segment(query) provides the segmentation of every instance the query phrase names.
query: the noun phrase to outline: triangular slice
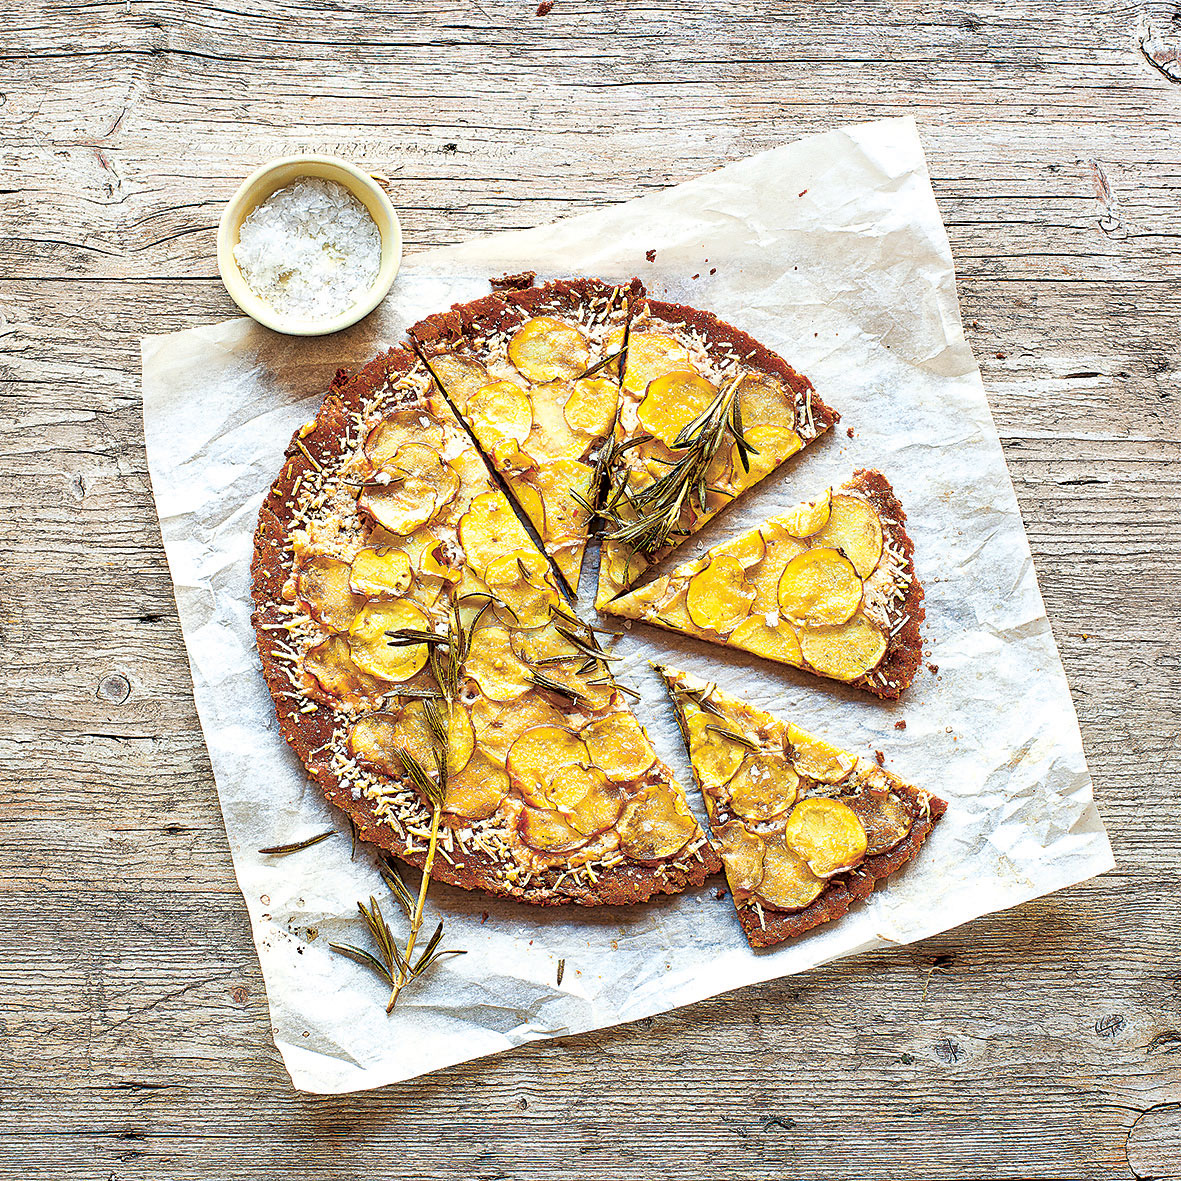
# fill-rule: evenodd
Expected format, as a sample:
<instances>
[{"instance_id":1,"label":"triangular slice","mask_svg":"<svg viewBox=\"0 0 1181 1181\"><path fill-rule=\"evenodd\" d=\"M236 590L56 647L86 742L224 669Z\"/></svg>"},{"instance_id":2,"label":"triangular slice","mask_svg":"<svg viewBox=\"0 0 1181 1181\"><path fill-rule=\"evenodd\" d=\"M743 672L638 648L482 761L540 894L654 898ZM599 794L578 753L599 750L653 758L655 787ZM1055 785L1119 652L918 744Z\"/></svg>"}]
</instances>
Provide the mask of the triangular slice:
<instances>
[{"instance_id":1,"label":"triangular slice","mask_svg":"<svg viewBox=\"0 0 1181 1181\"><path fill-rule=\"evenodd\" d=\"M510 492L525 513L569 587L576 592L591 518L586 506L594 501L592 452L608 434L615 418L619 395L619 361L631 308L643 291L638 280L616 287L593 278L555 281L540 287L501 291L421 321L410 329L410 338Z\"/></svg>"},{"instance_id":2,"label":"triangular slice","mask_svg":"<svg viewBox=\"0 0 1181 1181\"><path fill-rule=\"evenodd\" d=\"M596 607L602 608L728 504L830 428L840 416L819 399L809 380L757 341L706 311L645 299L640 300L629 327L622 397L613 438L600 460L607 487L602 509L606 532L602 546ZM734 432L737 425L748 448L741 447Z\"/></svg>"},{"instance_id":3,"label":"triangular slice","mask_svg":"<svg viewBox=\"0 0 1181 1181\"><path fill-rule=\"evenodd\" d=\"M566 612L550 569L420 360L397 349L351 377L340 373L315 420L298 433L260 514L253 564L256 640L283 734L331 801L345 810L361 836L413 865L423 864L432 812L397 754L404 749L434 773L427 698L443 693L447 740L446 799L434 876L456 885L540 904L624 904L698 885L721 866L668 768L662 764L598 653L594 633ZM457 668L437 659L456 652Z\"/></svg>"},{"instance_id":4,"label":"triangular slice","mask_svg":"<svg viewBox=\"0 0 1181 1181\"><path fill-rule=\"evenodd\" d=\"M873 470L858 470L846 484L711 549L700 557L609 603L605 611L736 648L862 688L879 697L895 699L911 684L922 658L920 624L925 615L922 587L915 574L912 542L905 530L906 516L885 477Z\"/></svg>"},{"instance_id":5,"label":"triangular slice","mask_svg":"<svg viewBox=\"0 0 1181 1181\"><path fill-rule=\"evenodd\" d=\"M714 685L682 672L662 670L675 706L743 930L752 946L772 946L840 916L917 853L947 803L909 784L873 762L867 762L720 691Z\"/></svg>"}]
</instances>

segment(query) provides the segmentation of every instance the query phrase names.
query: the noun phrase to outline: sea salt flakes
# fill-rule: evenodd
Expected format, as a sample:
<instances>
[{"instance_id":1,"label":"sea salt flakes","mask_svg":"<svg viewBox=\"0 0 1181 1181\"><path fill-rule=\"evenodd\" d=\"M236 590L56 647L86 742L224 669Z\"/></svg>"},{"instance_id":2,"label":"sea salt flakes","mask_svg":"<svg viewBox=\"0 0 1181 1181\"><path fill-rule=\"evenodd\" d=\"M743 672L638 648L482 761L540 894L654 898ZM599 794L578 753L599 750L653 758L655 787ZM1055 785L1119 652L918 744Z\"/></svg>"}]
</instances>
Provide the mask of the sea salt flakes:
<instances>
[{"instance_id":1,"label":"sea salt flakes","mask_svg":"<svg viewBox=\"0 0 1181 1181\"><path fill-rule=\"evenodd\" d=\"M241 226L234 257L250 289L279 313L314 320L330 319L344 312L366 294L377 278L381 255L381 233L363 204L342 185L334 181L309 176L278 190L251 212Z\"/></svg>"}]
</instances>

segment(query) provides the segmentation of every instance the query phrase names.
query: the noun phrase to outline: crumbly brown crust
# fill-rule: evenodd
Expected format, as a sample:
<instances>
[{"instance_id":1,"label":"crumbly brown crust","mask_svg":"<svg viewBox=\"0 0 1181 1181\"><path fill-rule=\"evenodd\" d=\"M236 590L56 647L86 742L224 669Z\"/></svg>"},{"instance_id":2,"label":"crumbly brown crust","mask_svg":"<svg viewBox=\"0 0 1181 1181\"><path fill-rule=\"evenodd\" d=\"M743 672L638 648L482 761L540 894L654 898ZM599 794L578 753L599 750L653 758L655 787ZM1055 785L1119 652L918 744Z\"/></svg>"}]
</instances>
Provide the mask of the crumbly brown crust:
<instances>
[{"instance_id":1,"label":"crumbly brown crust","mask_svg":"<svg viewBox=\"0 0 1181 1181\"><path fill-rule=\"evenodd\" d=\"M254 612L252 617L262 669L273 698L282 735L329 800L345 812L362 840L378 845L409 864L422 867L426 851L407 853L402 839L376 814L374 803L364 796L357 798L331 767L328 754L336 723L332 709L322 707L305 713L290 692L291 682L285 670L281 636L286 617L278 609L292 564L285 542L293 524L295 482L320 466L329 467L339 456L349 420L388 383L411 371L417 360L408 350L396 349L371 361L353 376L339 370L310 430L303 428L294 434L281 470L260 511L252 562ZM495 873L500 864L480 849L463 852L462 861L436 857L432 877L464 889L481 890L535 904L621 905L642 902L659 893L674 893L701 884L720 869L720 860L707 841L684 866L668 863L650 867L632 862L600 870L594 883L566 880L553 887L541 881L515 885Z\"/></svg>"},{"instance_id":2,"label":"crumbly brown crust","mask_svg":"<svg viewBox=\"0 0 1181 1181\"><path fill-rule=\"evenodd\" d=\"M851 682L882 699L895 700L910 686L922 661L922 643L920 627L925 618L924 590L916 574L913 560L914 544L905 528L907 517L889 482L881 472L871 469L858 469L848 485L861 492L877 510L888 544L905 558L904 573L910 580L900 617L906 620L891 636L883 659L872 673Z\"/></svg>"}]
</instances>

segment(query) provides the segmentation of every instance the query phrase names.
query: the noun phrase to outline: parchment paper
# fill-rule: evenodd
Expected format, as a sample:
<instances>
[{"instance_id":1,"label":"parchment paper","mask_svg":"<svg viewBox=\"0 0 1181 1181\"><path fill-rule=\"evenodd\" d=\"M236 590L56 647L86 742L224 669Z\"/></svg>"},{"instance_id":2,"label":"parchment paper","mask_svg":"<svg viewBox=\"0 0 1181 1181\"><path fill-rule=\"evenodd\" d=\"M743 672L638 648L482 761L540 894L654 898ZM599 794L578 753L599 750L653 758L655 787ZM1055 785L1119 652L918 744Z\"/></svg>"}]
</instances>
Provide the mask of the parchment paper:
<instances>
[{"instance_id":1,"label":"parchment paper","mask_svg":"<svg viewBox=\"0 0 1181 1181\"><path fill-rule=\"evenodd\" d=\"M1091 877L1114 865L1095 805L1074 710L1038 587L1026 537L977 368L960 326L952 260L913 121L900 118L849 128L781 147L654 195L534 230L504 234L408 258L387 303L358 327L330 339L287 339L244 319L143 341L146 451L202 720L234 860L267 986L276 1043L297 1088L328 1094L375 1087L534 1040L625 1022L882 945L913 941ZM257 511L293 429L311 416L335 369L366 360L422 315L488 292L487 276L524 269L622 280L639 273L655 294L713 310L787 357L844 416L840 427L719 517L682 558L846 477L855 466L877 466L890 478L908 513L927 599L927 657L939 674L924 670L899 706L692 640L636 625L620 642L620 676L644 694L637 709L662 757L691 782L671 710L647 661L652 658L702 674L860 754L881 750L894 771L950 800L950 811L913 864L845 918L773 951L752 953L717 885L640 908L543 910L432 885L429 910L447 919L448 943L469 953L443 962L385 1015L386 990L361 967L328 952L329 941L366 942L355 901L385 892L364 848L351 860L349 835L281 741L252 640L248 567ZM298 840L332 825L341 835L284 859L257 854L259 848ZM581 599L586 611L596 563L589 561Z\"/></svg>"}]
</instances>

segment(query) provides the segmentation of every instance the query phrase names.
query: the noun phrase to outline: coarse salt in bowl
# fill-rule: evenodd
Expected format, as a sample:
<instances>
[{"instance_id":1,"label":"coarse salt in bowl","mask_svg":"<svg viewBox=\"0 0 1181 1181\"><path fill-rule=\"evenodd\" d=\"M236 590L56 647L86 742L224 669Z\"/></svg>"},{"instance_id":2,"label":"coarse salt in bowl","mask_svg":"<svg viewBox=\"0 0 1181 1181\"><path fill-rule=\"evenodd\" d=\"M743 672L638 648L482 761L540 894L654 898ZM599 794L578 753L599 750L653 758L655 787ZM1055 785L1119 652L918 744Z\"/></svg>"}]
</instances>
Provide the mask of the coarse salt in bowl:
<instances>
[{"instance_id":1,"label":"coarse salt in bowl","mask_svg":"<svg viewBox=\"0 0 1181 1181\"><path fill-rule=\"evenodd\" d=\"M395 209L377 181L344 161L322 156L299 156L278 160L259 169L243 183L223 212L218 232L218 266L229 295L244 312L275 331L298 335L320 335L342 330L369 314L388 293L401 262L401 229Z\"/></svg>"}]
</instances>

